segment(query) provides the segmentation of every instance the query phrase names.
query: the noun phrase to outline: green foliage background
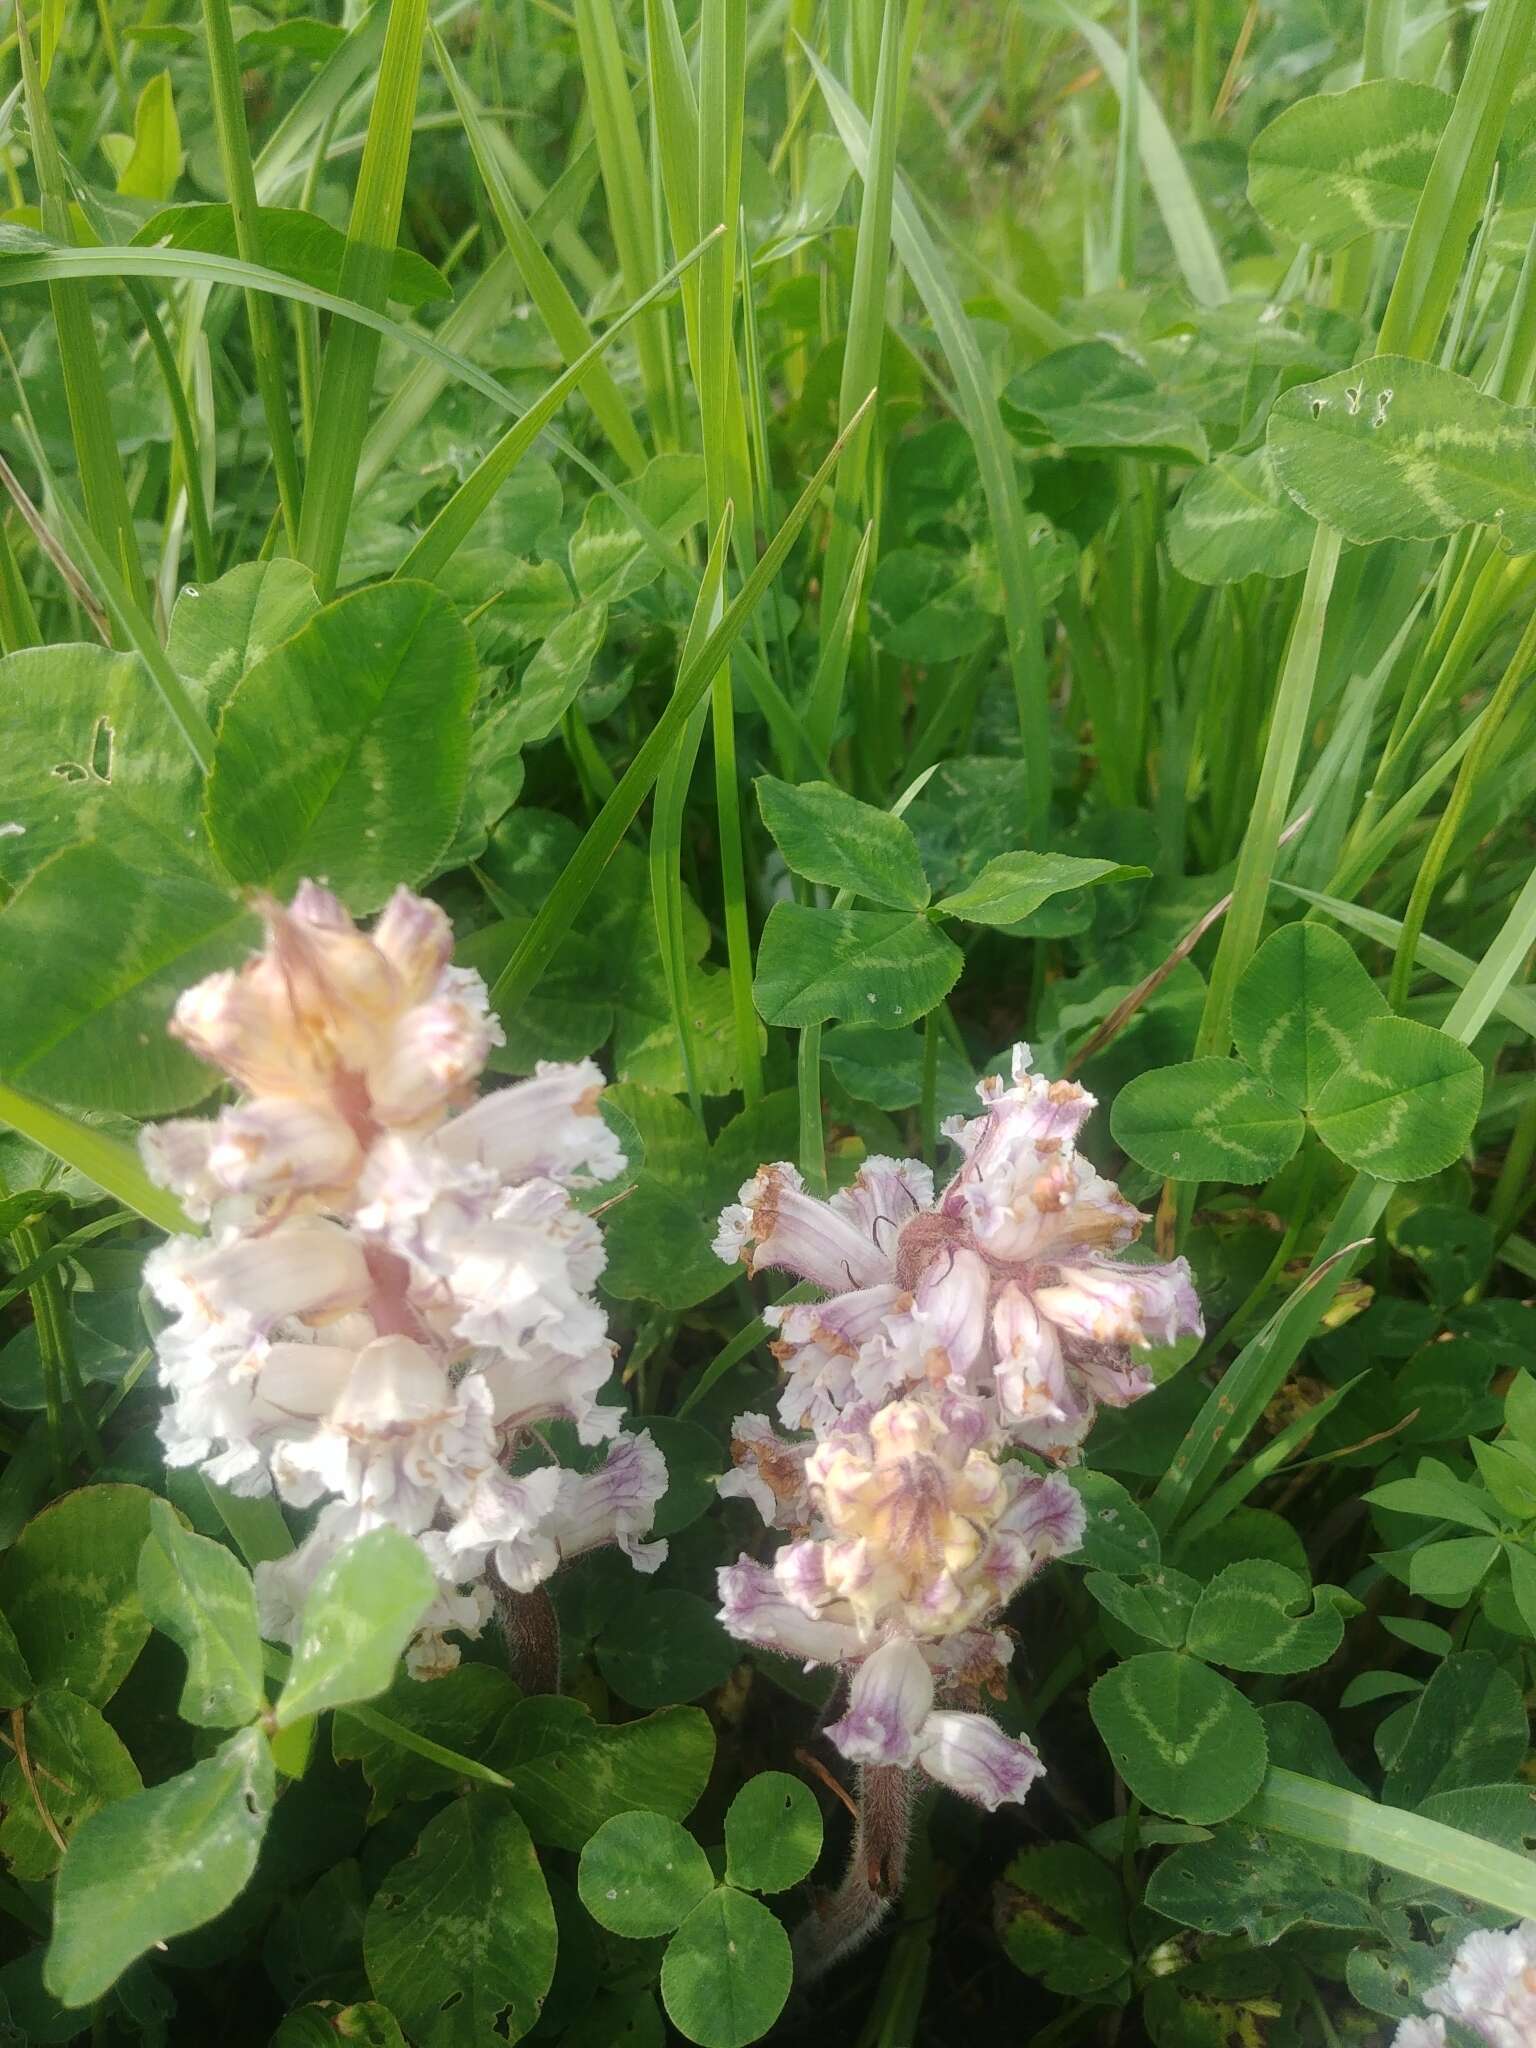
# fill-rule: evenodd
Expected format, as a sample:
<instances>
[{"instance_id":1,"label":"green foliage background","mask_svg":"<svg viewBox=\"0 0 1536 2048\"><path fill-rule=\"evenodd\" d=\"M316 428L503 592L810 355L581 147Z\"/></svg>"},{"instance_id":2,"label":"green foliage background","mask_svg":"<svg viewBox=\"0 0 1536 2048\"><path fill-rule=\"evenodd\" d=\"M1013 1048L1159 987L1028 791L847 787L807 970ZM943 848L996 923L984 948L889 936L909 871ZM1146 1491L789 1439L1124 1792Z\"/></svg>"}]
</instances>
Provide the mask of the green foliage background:
<instances>
[{"instance_id":1,"label":"green foliage background","mask_svg":"<svg viewBox=\"0 0 1536 2048\"><path fill-rule=\"evenodd\" d=\"M1536 1916L1528 1713L1536 1646L1536 1341L1532 600L1536 565L1536 54L1525 0L967 5L967 0L447 0L330 6L42 1L0 44L6 213L0 224L0 1120L0 2032L17 2043L657 2044L1058 2042L1307 2048L1385 2043L1471 1927ZM141 1260L177 1211L137 1165L136 1126L205 1101L210 1077L163 1030L175 993L250 946L248 895L313 873L368 913L403 879L442 901L507 1030L499 1070L596 1054L631 1166L604 1226L622 1398L667 1454L669 1563L654 1582L600 1553L559 1576L566 1692L521 1699L489 1634L449 1678L419 1686L397 1664L426 1596L417 1550L383 1531L316 1585L292 1659L261 1641L248 1567L292 1546L289 1519L162 1466ZM1088 1541L1022 1601L1004 1724L1036 1734L1050 1772L1020 1815L927 1805L890 1932L811 1993L793 1989L789 1932L845 1852L847 1825L818 1732L829 1681L731 1642L714 1616L713 1574L754 1532L716 1493L734 1414L772 1402L763 1302L710 1251L717 1211L762 1159L796 1158L812 1187L845 1181L867 1152L924 1154L1017 1037L1108 1105L1089 1142L1197 1271L1209 1336L1155 1362L1158 1392L1098 1429L1080 1469Z\"/></svg>"}]
</instances>

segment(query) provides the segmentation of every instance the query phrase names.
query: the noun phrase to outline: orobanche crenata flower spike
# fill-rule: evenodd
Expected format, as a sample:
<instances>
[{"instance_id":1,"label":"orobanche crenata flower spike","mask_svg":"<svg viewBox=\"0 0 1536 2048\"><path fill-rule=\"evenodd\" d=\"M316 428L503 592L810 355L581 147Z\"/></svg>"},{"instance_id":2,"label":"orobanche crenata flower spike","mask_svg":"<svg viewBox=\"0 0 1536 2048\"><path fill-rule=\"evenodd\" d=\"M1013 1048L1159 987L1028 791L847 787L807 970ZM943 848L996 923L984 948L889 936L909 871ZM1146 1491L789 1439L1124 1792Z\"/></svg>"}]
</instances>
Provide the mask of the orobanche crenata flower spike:
<instances>
[{"instance_id":1,"label":"orobanche crenata flower spike","mask_svg":"<svg viewBox=\"0 0 1536 2048\"><path fill-rule=\"evenodd\" d=\"M1448 2048L1447 2018L1457 2021L1466 2034L1487 2044L1487 2048L1531 2048L1536 2041L1536 1921L1526 1921L1507 1931L1476 1931L1466 1937L1457 1950L1447 1978L1425 1995L1424 2004L1435 2017L1405 2019L1394 2037L1393 2048Z\"/></svg>"},{"instance_id":2,"label":"orobanche crenata flower spike","mask_svg":"<svg viewBox=\"0 0 1536 2048\"><path fill-rule=\"evenodd\" d=\"M387 1522L416 1538L435 1569L441 1591L410 1651L411 1669L429 1677L459 1661L444 1632L478 1633L500 1593L527 1594L573 1554L615 1541L647 1572L666 1552L642 1541L667 1480L664 1461L649 1435L618 1435L621 1413L596 1401L613 1368L604 1312L591 1293L605 1260L600 1230L572 1201L571 1188L609 1181L625 1162L597 1107L604 1079L592 1062L554 1066L476 1098L477 1081L501 1033L478 975L451 966L452 928L439 907L401 888L365 934L333 893L305 881L288 907L265 903L266 946L240 970L212 975L180 997L170 1030L239 1086L240 1100L205 1119L167 1121L143 1134L146 1164L209 1234L171 1238L146 1264L149 1287L173 1317L156 1342L161 1377L172 1398L161 1423L168 1464L194 1465L235 1493L276 1492L295 1508L322 1504L312 1532L290 1559L258 1569L258 1591L268 1632L286 1637L308 1586L341 1544ZM521 1460L532 1423L566 1417L587 1445L615 1438L603 1464L588 1474Z\"/></svg>"},{"instance_id":3,"label":"orobanche crenata flower spike","mask_svg":"<svg viewBox=\"0 0 1536 2048\"><path fill-rule=\"evenodd\" d=\"M1022 1799L1043 1768L1034 1750L978 1710L983 1693L1002 1698L1012 1638L995 1624L1010 1599L1044 1564L1078 1547L1085 1523L1079 1495L1060 1471L1037 1472L1007 1453L1017 1445L1057 1465L1075 1460L1101 1403L1123 1408L1153 1387L1135 1354L1203 1330L1187 1263L1133 1263L1117 1258L1146 1220L1075 1149L1095 1100L1077 1085L1030 1074L1027 1047L1014 1050L1011 1086L984 1080L981 1115L945 1124L962 1162L941 1195L922 1163L871 1157L848 1187L821 1201L788 1163L763 1166L722 1214L715 1250L723 1259L787 1271L819 1288L822 1299L765 1309L786 1374L778 1419L812 1436L784 1439L761 1414L736 1421L733 1468L720 1490L752 1500L769 1526L791 1534L769 1565L745 1556L719 1574L723 1623L738 1638L848 1675L843 1714L825 1732L861 1773L860 1817L849 1879L801 1934L801 1967L823 1967L870 1929L900 1880L912 1766L989 1808Z\"/></svg>"}]
</instances>

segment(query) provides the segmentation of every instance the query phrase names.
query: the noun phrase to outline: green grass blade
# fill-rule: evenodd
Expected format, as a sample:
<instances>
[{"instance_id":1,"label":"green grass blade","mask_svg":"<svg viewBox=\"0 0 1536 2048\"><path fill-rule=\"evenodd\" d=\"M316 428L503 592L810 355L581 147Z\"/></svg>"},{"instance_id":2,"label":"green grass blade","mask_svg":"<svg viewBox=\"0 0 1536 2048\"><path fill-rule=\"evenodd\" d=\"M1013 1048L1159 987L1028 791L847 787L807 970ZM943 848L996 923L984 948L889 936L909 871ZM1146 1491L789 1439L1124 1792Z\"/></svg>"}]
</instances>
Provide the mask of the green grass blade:
<instances>
[{"instance_id":1,"label":"green grass blade","mask_svg":"<svg viewBox=\"0 0 1536 2048\"><path fill-rule=\"evenodd\" d=\"M1355 1854L1513 1916L1536 1918L1536 1861L1464 1831L1376 1801L1328 1783L1273 1766L1254 1801L1240 1816L1246 1824L1272 1829L1330 1851Z\"/></svg>"},{"instance_id":2,"label":"green grass blade","mask_svg":"<svg viewBox=\"0 0 1536 2048\"><path fill-rule=\"evenodd\" d=\"M1365 1375L1359 1374L1332 1390L1274 1436L1232 1476L1221 1484L1182 1525L1178 1548L1181 1553L1241 1506L1259 1485L1289 1463L1292 1455L1361 1382Z\"/></svg>"},{"instance_id":3,"label":"green grass blade","mask_svg":"<svg viewBox=\"0 0 1536 2048\"><path fill-rule=\"evenodd\" d=\"M759 1344L768 1342L773 1334L761 1319L754 1319L735 1335L710 1362L678 1404L677 1415L683 1418L731 1370L751 1353ZM817 1290L808 1283L799 1283L777 1298L775 1305L797 1303L815 1298Z\"/></svg>"},{"instance_id":4,"label":"green grass blade","mask_svg":"<svg viewBox=\"0 0 1536 2048\"><path fill-rule=\"evenodd\" d=\"M160 1229L172 1232L194 1230L173 1196L150 1181L132 1146L106 1132L80 1124L67 1115L0 1082L0 1121L87 1177L109 1195Z\"/></svg>"},{"instance_id":5,"label":"green grass blade","mask_svg":"<svg viewBox=\"0 0 1536 2048\"><path fill-rule=\"evenodd\" d=\"M1157 203L1180 270L1191 293L1200 305L1222 305L1231 296L1217 246L1161 109L1143 81L1137 95L1137 137L1142 164ZM1125 51L1108 31L1082 14L1066 0L1050 0L1054 11L1086 41L1111 85L1123 101L1129 91L1129 68Z\"/></svg>"},{"instance_id":6,"label":"green grass blade","mask_svg":"<svg viewBox=\"0 0 1536 2048\"><path fill-rule=\"evenodd\" d=\"M427 0L392 0L339 281L340 294L374 310L383 310L397 238L422 59ZM366 430L379 344L377 333L352 321L333 329L326 348L317 402L315 431L303 496L297 554L313 569L322 598L333 592L341 564L359 459Z\"/></svg>"},{"instance_id":7,"label":"green grass blade","mask_svg":"<svg viewBox=\"0 0 1536 2048\"><path fill-rule=\"evenodd\" d=\"M643 296L655 282L657 271L657 236L651 196L651 181L619 41L616 16L608 0L575 0L575 21L582 70L585 77L610 225L627 296L632 300ZM664 446L679 445L669 377L670 347L665 319L659 309L648 314L637 331L636 339L653 436Z\"/></svg>"},{"instance_id":8,"label":"green grass blade","mask_svg":"<svg viewBox=\"0 0 1536 2048\"><path fill-rule=\"evenodd\" d=\"M891 260L896 155L906 88L900 6L893 4L884 11L866 159L859 167L863 185L839 392L839 422L845 422L868 390L878 383L885 332L887 291ZM832 520L823 568L820 619L823 645L831 641L860 545L873 432L879 414L871 414L868 423L850 439L837 474ZM915 0L914 15L920 18L923 0Z\"/></svg>"},{"instance_id":9,"label":"green grass blade","mask_svg":"<svg viewBox=\"0 0 1536 2048\"><path fill-rule=\"evenodd\" d=\"M57 276L162 276L252 287L348 318L438 366L491 401L499 410L521 418L519 401L490 374L425 333L350 300L307 286L280 273L262 270L234 259L195 252L129 246L103 249L58 249L39 256L0 257L0 282L15 284L49 282ZM663 540L639 507L589 458L550 427L545 429L564 457L581 469L622 508L644 542L669 567L684 567L681 556ZM794 714L785 707L785 715L793 727Z\"/></svg>"},{"instance_id":10,"label":"green grass blade","mask_svg":"<svg viewBox=\"0 0 1536 2048\"><path fill-rule=\"evenodd\" d=\"M653 807L649 854L652 903L674 1022L680 1045L690 1101L697 1115L703 1109L697 1081L697 1060L688 991L688 963L682 940L683 914L681 862L686 800L709 708L703 702L696 707L658 775ZM728 506L715 533L683 646L681 664L683 671L720 618L733 515Z\"/></svg>"},{"instance_id":11,"label":"green grass blade","mask_svg":"<svg viewBox=\"0 0 1536 2048\"><path fill-rule=\"evenodd\" d=\"M529 224L491 147L485 114L465 85L441 37L433 29L432 42L437 65L451 92L496 220L532 300L567 364L591 358L580 387L620 460L632 474L645 467L646 452L624 400L606 365L592 354L594 336Z\"/></svg>"},{"instance_id":12,"label":"green grass blade","mask_svg":"<svg viewBox=\"0 0 1536 2048\"><path fill-rule=\"evenodd\" d=\"M255 159L254 171L258 201L264 205L278 204L292 186L305 178L315 146L324 139L345 103L377 72L389 12L387 0L376 0L340 45L332 52L278 124Z\"/></svg>"},{"instance_id":13,"label":"green grass blade","mask_svg":"<svg viewBox=\"0 0 1536 2048\"><path fill-rule=\"evenodd\" d=\"M145 590L143 572L87 291L83 283L50 283L50 299L71 435L88 519L95 536L110 557L120 578L140 597ZM72 242L66 177L24 16L17 10L16 30L43 232L63 244Z\"/></svg>"},{"instance_id":14,"label":"green grass blade","mask_svg":"<svg viewBox=\"0 0 1536 2048\"><path fill-rule=\"evenodd\" d=\"M744 542L756 526L740 374L734 340L734 312L746 89L745 66L746 0L703 0L700 35L701 94L698 151L699 231L722 224L727 231L709 247L698 273L699 330L695 369L712 525L717 523L727 498L737 504Z\"/></svg>"},{"instance_id":15,"label":"green grass blade","mask_svg":"<svg viewBox=\"0 0 1536 2048\"><path fill-rule=\"evenodd\" d=\"M1461 85L1418 203L1381 324L1375 351L1428 358L1450 306L1471 235L1484 205L1500 137L1536 20L1528 0L1490 0L1477 29Z\"/></svg>"},{"instance_id":16,"label":"green grass blade","mask_svg":"<svg viewBox=\"0 0 1536 2048\"><path fill-rule=\"evenodd\" d=\"M419 356L408 368L370 424L358 465L357 492L364 494L383 476L407 437L419 426L450 380L451 370L440 358ZM461 355L473 348L506 317L506 307L521 274L509 249L499 250L434 331L436 343Z\"/></svg>"},{"instance_id":17,"label":"green grass blade","mask_svg":"<svg viewBox=\"0 0 1536 2048\"><path fill-rule=\"evenodd\" d=\"M238 255L253 265L263 264L263 245L243 93L228 0L203 0L202 12L207 54L207 68L221 162L231 209ZM245 297L258 391L267 428L286 537L291 550L298 544L301 486L275 309L268 296L248 291Z\"/></svg>"},{"instance_id":18,"label":"green grass blade","mask_svg":"<svg viewBox=\"0 0 1536 2048\"><path fill-rule=\"evenodd\" d=\"M1120 93L1120 116L1111 209L1112 221L1110 243L1115 252L1118 278L1127 285L1135 279L1140 220L1140 171L1139 152L1140 110L1143 83L1141 65L1139 0L1128 0L1125 83Z\"/></svg>"},{"instance_id":19,"label":"green grass blade","mask_svg":"<svg viewBox=\"0 0 1536 2048\"><path fill-rule=\"evenodd\" d=\"M774 538L694 658L682 668L671 702L635 755L617 787L590 828L491 991L494 1006L510 1007L524 999L536 984L560 939L592 892L696 708L783 563L818 500L841 452L841 440L835 442Z\"/></svg>"},{"instance_id":20,"label":"green grass blade","mask_svg":"<svg viewBox=\"0 0 1536 2048\"><path fill-rule=\"evenodd\" d=\"M1459 769L1454 784L1419 865L1397 943L1389 987L1389 999L1399 1012L1405 1007L1412 981L1417 952L1431 901L1491 754L1501 724L1536 659L1536 617L1533 613L1478 723L1476 735Z\"/></svg>"},{"instance_id":21,"label":"green grass blade","mask_svg":"<svg viewBox=\"0 0 1536 2048\"><path fill-rule=\"evenodd\" d=\"M734 339L734 300L745 94L745 0L704 0L700 20L700 110L698 136L698 219L724 229L707 251L699 270L695 367L710 522L715 527L740 503L744 536L755 530L740 378ZM731 665L728 658L712 682L711 705L719 858L737 1066L745 1103L751 1107L763 1094L758 1022L752 996L752 951L747 899Z\"/></svg>"},{"instance_id":22,"label":"green grass blade","mask_svg":"<svg viewBox=\"0 0 1536 2048\"><path fill-rule=\"evenodd\" d=\"M212 766L214 743L212 730L169 660L149 617L118 571L108 550L52 475L40 444L28 433L29 452L47 486L69 546L77 558L88 565L123 644L139 654L170 715L200 769L206 774Z\"/></svg>"},{"instance_id":23,"label":"green grass blade","mask_svg":"<svg viewBox=\"0 0 1536 2048\"><path fill-rule=\"evenodd\" d=\"M674 247L688 247L702 234L700 202L700 116L687 55L673 0L645 0L647 66L659 169ZM691 358L697 362L698 287L696 279L684 287L684 302Z\"/></svg>"},{"instance_id":24,"label":"green grass blade","mask_svg":"<svg viewBox=\"0 0 1536 2048\"><path fill-rule=\"evenodd\" d=\"M823 635L806 710L807 734L818 759L824 768L836 734L841 709L854 629L873 551L874 523L866 526L845 578L841 604Z\"/></svg>"},{"instance_id":25,"label":"green grass blade","mask_svg":"<svg viewBox=\"0 0 1536 2048\"><path fill-rule=\"evenodd\" d=\"M579 386L593 363L617 336L652 305L705 250L707 241L694 249L610 324L607 330L588 347L482 459L428 526L395 572L395 576L433 579L469 536L491 501L573 390Z\"/></svg>"},{"instance_id":26,"label":"green grass blade","mask_svg":"<svg viewBox=\"0 0 1536 2048\"><path fill-rule=\"evenodd\" d=\"M1028 830L1034 843L1043 844L1049 818L1051 725L1039 603L1020 502L1011 443L1003 425L991 377L974 332L916 207L898 179L894 196L893 231L897 249L939 337L955 381L957 406L975 445L1002 581L1009 656L1022 737ZM841 139L862 177L870 161L869 129L851 99L809 49L807 53Z\"/></svg>"},{"instance_id":27,"label":"green grass blade","mask_svg":"<svg viewBox=\"0 0 1536 2048\"><path fill-rule=\"evenodd\" d=\"M23 648L43 644L40 626L12 546L8 519L0 514L0 652L8 654Z\"/></svg>"},{"instance_id":28,"label":"green grass blade","mask_svg":"<svg viewBox=\"0 0 1536 2048\"><path fill-rule=\"evenodd\" d=\"M1342 544L1337 534L1319 527L1278 685L1257 790L1239 855L1231 907L1224 922L1194 1051L1196 1057L1224 1054L1229 1043L1231 1006L1236 984L1256 948L1302 745L1307 732L1329 598Z\"/></svg>"}]
</instances>

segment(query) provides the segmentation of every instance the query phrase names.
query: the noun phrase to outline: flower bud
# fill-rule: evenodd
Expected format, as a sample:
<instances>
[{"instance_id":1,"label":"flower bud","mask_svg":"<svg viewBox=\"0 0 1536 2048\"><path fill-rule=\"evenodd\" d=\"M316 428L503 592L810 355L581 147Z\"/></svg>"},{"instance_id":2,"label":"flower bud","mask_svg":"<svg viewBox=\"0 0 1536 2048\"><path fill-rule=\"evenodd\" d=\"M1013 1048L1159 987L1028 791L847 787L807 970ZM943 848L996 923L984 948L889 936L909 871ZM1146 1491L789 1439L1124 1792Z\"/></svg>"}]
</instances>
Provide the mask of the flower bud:
<instances>
[{"instance_id":1,"label":"flower bud","mask_svg":"<svg viewBox=\"0 0 1536 2048\"><path fill-rule=\"evenodd\" d=\"M454 934L446 913L437 905L402 886L396 889L375 923L371 935L372 943L394 970L403 1000L412 1004L422 1001L432 990L452 957Z\"/></svg>"}]
</instances>

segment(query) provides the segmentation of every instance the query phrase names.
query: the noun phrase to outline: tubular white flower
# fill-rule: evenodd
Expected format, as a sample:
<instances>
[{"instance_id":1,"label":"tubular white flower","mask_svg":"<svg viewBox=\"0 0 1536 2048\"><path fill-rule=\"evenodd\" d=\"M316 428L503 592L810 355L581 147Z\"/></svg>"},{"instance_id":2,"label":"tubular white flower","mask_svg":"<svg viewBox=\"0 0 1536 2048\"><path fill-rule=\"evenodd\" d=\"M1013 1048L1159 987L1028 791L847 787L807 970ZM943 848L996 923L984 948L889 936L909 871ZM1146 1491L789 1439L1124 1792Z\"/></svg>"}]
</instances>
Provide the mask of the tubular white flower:
<instances>
[{"instance_id":1,"label":"tubular white flower","mask_svg":"<svg viewBox=\"0 0 1536 2048\"><path fill-rule=\"evenodd\" d=\"M617 1434L624 1412L621 1408L599 1404L595 1398L612 1376L614 1347L605 1339L585 1354L560 1351L535 1339L513 1351L480 1350L471 1354L473 1365L491 1393L494 1424L501 1434L514 1434L541 1420L562 1417L574 1423L581 1443L594 1444Z\"/></svg>"},{"instance_id":2,"label":"tubular white flower","mask_svg":"<svg viewBox=\"0 0 1536 2048\"><path fill-rule=\"evenodd\" d=\"M293 1506L321 1506L313 1532L294 1556L260 1575L272 1626L288 1627L315 1575L343 1543L387 1522L417 1539L440 1586L408 1661L423 1676L451 1667L458 1654L446 1632L476 1632L492 1608L487 1572L515 1590L533 1587L577 1551L615 1541L641 1570L655 1569L666 1549L643 1541L666 1483L665 1463L649 1436L623 1438L595 1473L507 1470L537 1420L564 1416L593 1444L616 1434L622 1413L597 1401L613 1369L604 1313L591 1293L605 1257L599 1228L571 1202L570 1186L619 1173L624 1161L598 1110L603 1078L594 1064L541 1065L532 1079L467 1102L500 1030L479 977L451 966L452 930L439 907L400 889L367 934L332 893L306 882L288 906L265 904L266 946L243 967L185 992L171 1029L247 1091L211 1120L179 1119L144 1134L149 1172L214 1227L210 1239L174 1238L150 1257L145 1277L174 1318L157 1340L161 1378L172 1398L161 1421L167 1457L246 1492L274 1488Z\"/></svg>"},{"instance_id":3,"label":"tubular white flower","mask_svg":"<svg viewBox=\"0 0 1536 2048\"><path fill-rule=\"evenodd\" d=\"M978 1713L941 1711L929 1714L921 1732L916 1761L932 1778L992 1811L1001 1803L1022 1801L1044 1768L1036 1752L1027 1742L1009 1737L988 1717Z\"/></svg>"},{"instance_id":4,"label":"tubular white flower","mask_svg":"<svg viewBox=\"0 0 1536 2048\"><path fill-rule=\"evenodd\" d=\"M934 1680L927 1664L911 1639L896 1638L882 1645L858 1666L850 1688L847 1709L839 1721L828 1726L827 1736L847 1759L864 1764L909 1766L918 1760L925 1724L934 1705Z\"/></svg>"},{"instance_id":5,"label":"tubular white flower","mask_svg":"<svg viewBox=\"0 0 1536 2048\"><path fill-rule=\"evenodd\" d=\"M865 1287L894 1276L891 1258L881 1247L879 1227L848 1203L823 1202L806 1194L798 1169L782 1162L764 1167L740 1189L738 1203L723 1211L714 1250L727 1262L741 1256L750 1272L763 1268L782 1268L833 1292Z\"/></svg>"},{"instance_id":6,"label":"tubular white flower","mask_svg":"<svg viewBox=\"0 0 1536 2048\"><path fill-rule=\"evenodd\" d=\"M444 1128L439 1142L446 1157L483 1166L503 1177L539 1177L570 1184L609 1182L625 1169L622 1149L599 1113L598 1104L605 1083L597 1065L588 1060L568 1065L540 1061L533 1078L512 1084L487 1095Z\"/></svg>"},{"instance_id":7,"label":"tubular white flower","mask_svg":"<svg viewBox=\"0 0 1536 2048\"><path fill-rule=\"evenodd\" d=\"M795 1658L808 1666L857 1659L862 1647L858 1631L851 1623L831 1620L809 1613L787 1598L778 1577L768 1567L743 1555L735 1565L720 1568L717 1575L721 1623L739 1640Z\"/></svg>"},{"instance_id":8,"label":"tubular white flower","mask_svg":"<svg viewBox=\"0 0 1536 2048\"><path fill-rule=\"evenodd\" d=\"M565 1471L548 1525L563 1559L609 1543L616 1543L638 1569L648 1573L658 1568L668 1554L666 1541L642 1542L667 1485L667 1469L661 1452L647 1431L623 1435L612 1446L603 1465L589 1475Z\"/></svg>"},{"instance_id":9,"label":"tubular white flower","mask_svg":"<svg viewBox=\"0 0 1536 2048\"><path fill-rule=\"evenodd\" d=\"M285 1317L318 1318L362 1305L369 1293L370 1278L363 1248L340 1225L306 1216L256 1236L229 1228L212 1242L176 1236L155 1250L146 1261L145 1278L156 1298L188 1324L210 1329L229 1322L266 1330Z\"/></svg>"}]
</instances>

